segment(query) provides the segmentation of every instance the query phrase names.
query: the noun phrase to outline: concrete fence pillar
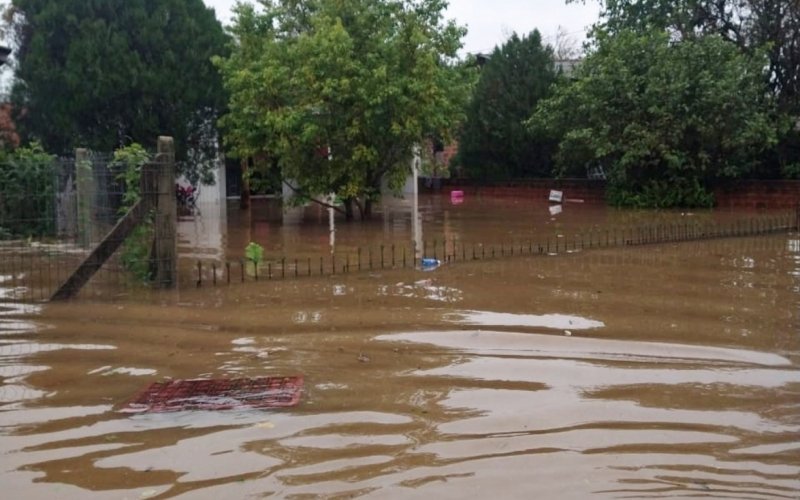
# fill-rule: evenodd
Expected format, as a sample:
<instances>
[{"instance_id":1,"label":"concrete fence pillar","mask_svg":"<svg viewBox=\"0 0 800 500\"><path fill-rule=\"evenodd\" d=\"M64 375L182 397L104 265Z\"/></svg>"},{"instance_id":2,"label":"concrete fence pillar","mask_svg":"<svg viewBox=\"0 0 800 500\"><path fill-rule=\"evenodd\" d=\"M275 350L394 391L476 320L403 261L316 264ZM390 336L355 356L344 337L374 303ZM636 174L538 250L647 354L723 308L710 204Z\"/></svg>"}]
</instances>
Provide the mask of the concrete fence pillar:
<instances>
[{"instance_id":1,"label":"concrete fence pillar","mask_svg":"<svg viewBox=\"0 0 800 500\"><path fill-rule=\"evenodd\" d=\"M174 287L177 283L177 205L175 191L176 174L174 141L172 137L162 136L158 138L157 151L155 162L157 170L157 188L154 194L156 211L154 226L155 237L154 254L156 265L155 281L160 286L166 288Z\"/></svg>"},{"instance_id":2,"label":"concrete fence pillar","mask_svg":"<svg viewBox=\"0 0 800 500\"><path fill-rule=\"evenodd\" d=\"M77 218L78 240L80 245L87 249L92 244L93 236L93 230L95 223L93 214L96 188L91 161L89 155L89 150L84 148L75 149L76 192L77 202Z\"/></svg>"}]
</instances>

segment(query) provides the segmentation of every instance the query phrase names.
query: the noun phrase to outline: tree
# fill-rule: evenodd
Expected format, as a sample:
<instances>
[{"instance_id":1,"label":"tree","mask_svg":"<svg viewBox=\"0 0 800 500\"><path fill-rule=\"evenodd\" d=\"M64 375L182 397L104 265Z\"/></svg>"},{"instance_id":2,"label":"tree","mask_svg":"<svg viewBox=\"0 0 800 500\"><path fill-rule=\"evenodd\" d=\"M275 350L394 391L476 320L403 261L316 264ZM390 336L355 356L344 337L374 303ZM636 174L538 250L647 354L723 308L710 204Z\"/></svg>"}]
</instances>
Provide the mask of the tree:
<instances>
[{"instance_id":1,"label":"tree","mask_svg":"<svg viewBox=\"0 0 800 500\"><path fill-rule=\"evenodd\" d=\"M553 47L554 58L558 61L571 60L576 60L580 58L582 54L582 50L581 43L570 33L562 26L558 26L552 45Z\"/></svg>"},{"instance_id":2,"label":"tree","mask_svg":"<svg viewBox=\"0 0 800 500\"><path fill-rule=\"evenodd\" d=\"M8 103L0 104L0 150L13 150L20 146L20 138L13 117L13 111L12 106Z\"/></svg>"},{"instance_id":3,"label":"tree","mask_svg":"<svg viewBox=\"0 0 800 500\"><path fill-rule=\"evenodd\" d=\"M534 110L539 100L547 96L557 76L552 48L543 44L540 33L536 30L521 38L514 33L502 47L496 47L486 64L482 67L479 80L471 101L467 109L467 118L460 135L458 159L470 175L482 178L545 177L551 176L552 164L551 158L554 147L554 141L531 136L524 124Z\"/></svg>"},{"instance_id":4,"label":"tree","mask_svg":"<svg viewBox=\"0 0 800 500\"><path fill-rule=\"evenodd\" d=\"M57 231L53 215L56 210L56 197L57 187L54 181L57 177L56 158L43 150L40 145L35 144L17 148L12 151L0 150L0 240L12 237L51 236Z\"/></svg>"},{"instance_id":5,"label":"tree","mask_svg":"<svg viewBox=\"0 0 800 500\"><path fill-rule=\"evenodd\" d=\"M764 84L775 97L779 113L776 118L781 135L775 148L767 154L769 160L765 162L759 175L772 176L781 174L779 169L800 169L800 131L795 127L800 113L800 1L792 0L603 0L602 21L597 28L612 35L624 30L643 32L653 29L665 29L676 39L695 38L710 35L716 35L733 44L747 56L752 57L762 52L767 55L769 70L763 73Z\"/></svg>"},{"instance_id":6,"label":"tree","mask_svg":"<svg viewBox=\"0 0 800 500\"><path fill-rule=\"evenodd\" d=\"M213 124L225 101L220 77L211 62L211 56L225 54L227 38L214 13L199 0L106 0L99 2L80 0L12 0L8 15L15 35L16 81L11 94L17 109L26 111L18 123L26 140L38 139L49 152L66 153L78 145L105 152L133 142L153 146L158 135L173 135L181 152L214 144Z\"/></svg>"},{"instance_id":7,"label":"tree","mask_svg":"<svg viewBox=\"0 0 800 500\"><path fill-rule=\"evenodd\" d=\"M610 202L620 205L647 206L709 206L713 201L708 187L720 179L741 176L756 166L761 156L776 141L776 130L769 99L763 90L762 75L765 67L764 58L747 58L732 45L716 35L676 42L662 31L641 34L623 30L613 36L598 34L597 48L578 69L575 81L556 90L554 96L543 102L531 122L535 129L548 132L561 139L557 159L562 173L585 172L587 167L603 166L608 176Z\"/></svg>"},{"instance_id":8,"label":"tree","mask_svg":"<svg viewBox=\"0 0 800 500\"><path fill-rule=\"evenodd\" d=\"M770 86L779 98L779 106L786 106L788 111L800 113L800 3L795 0L647 0L605 0L601 28L611 33L632 29L641 32L656 28L666 29L683 39L711 34L715 34L732 43L748 54L752 54L759 50L765 50L769 58L770 71L766 73Z\"/></svg>"},{"instance_id":9,"label":"tree","mask_svg":"<svg viewBox=\"0 0 800 500\"><path fill-rule=\"evenodd\" d=\"M221 121L226 133L226 143L233 156L252 159L254 167L277 164L283 179L301 198L324 203L320 197L333 193L345 201L345 210L352 218L354 203L361 209L362 217L368 217L384 177L396 186L410 171L413 148L431 136L446 136L461 117L471 83L470 72L459 64L456 55L464 30L451 22L444 23L441 15L447 3L441 0L284 0L262 2L261 12L248 5L238 6L232 30L236 41L231 57L217 60L231 97L230 111Z\"/></svg>"}]
</instances>

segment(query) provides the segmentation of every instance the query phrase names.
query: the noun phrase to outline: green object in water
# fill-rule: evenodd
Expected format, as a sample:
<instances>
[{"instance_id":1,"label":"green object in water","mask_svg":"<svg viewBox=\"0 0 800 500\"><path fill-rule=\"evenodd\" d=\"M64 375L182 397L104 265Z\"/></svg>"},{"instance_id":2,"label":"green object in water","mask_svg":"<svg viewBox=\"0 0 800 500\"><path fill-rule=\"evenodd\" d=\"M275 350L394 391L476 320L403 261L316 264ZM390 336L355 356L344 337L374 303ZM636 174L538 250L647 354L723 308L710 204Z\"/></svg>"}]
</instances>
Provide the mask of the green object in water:
<instances>
[{"instance_id":1,"label":"green object in water","mask_svg":"<svg viewBox=\"0 0 800 500\"><path fill-rule=\"evenodd\" d=\"M257 266L263 259L264 252L264 248L260 245L254 242L250 242L245 249L245 255L247 259L251 261Z\"/></svg>"}]
</instances>

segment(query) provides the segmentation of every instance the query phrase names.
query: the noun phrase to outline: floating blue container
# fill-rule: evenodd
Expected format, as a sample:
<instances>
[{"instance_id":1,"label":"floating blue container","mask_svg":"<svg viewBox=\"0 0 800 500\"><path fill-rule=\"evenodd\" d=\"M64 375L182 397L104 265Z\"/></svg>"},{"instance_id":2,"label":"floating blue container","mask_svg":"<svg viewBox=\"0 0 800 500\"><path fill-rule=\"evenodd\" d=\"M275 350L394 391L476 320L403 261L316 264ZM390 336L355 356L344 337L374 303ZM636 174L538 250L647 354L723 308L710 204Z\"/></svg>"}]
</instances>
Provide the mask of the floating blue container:
<instances>
[{"instance_id":1,"label":"floating blue container","mask_svg":"<svg viewBox=\"0 0 800 500\"><path fill-rule=\"evenodd\" d=\"M441 265L441 261L437 259L431 258L425 258L421 259L422 270L433 270Z\"/></svg>"}]
</instances>

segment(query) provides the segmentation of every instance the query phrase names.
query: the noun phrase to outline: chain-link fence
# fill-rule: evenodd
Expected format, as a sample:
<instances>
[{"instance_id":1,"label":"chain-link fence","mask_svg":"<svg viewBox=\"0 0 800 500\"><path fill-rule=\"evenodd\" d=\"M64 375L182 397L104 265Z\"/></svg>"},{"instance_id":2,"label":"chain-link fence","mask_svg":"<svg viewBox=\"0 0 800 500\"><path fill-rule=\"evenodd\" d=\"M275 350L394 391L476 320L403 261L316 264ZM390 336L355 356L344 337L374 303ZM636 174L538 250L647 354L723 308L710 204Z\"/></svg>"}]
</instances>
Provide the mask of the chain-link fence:
<instances>
[{"instance_id":1,"label":"chain-link fence","mask_svg":"<svg viewBox=\"0 0 800 500\"><path fill-rule=\"evenodd\" d=\"M79 150L74 158L56 158L43 154L0 162L0 284L5 290L6 300L31 301L47 300L60 293L62 299L74 296L84 287L116 290L120 286L157 280L174 282L175 238L175 218L174 163L171 153L157 155L155 161L144 163L116 161L111 156ZM166 257L163 248L171 248Z\"/></svg>"}]
</instances>

